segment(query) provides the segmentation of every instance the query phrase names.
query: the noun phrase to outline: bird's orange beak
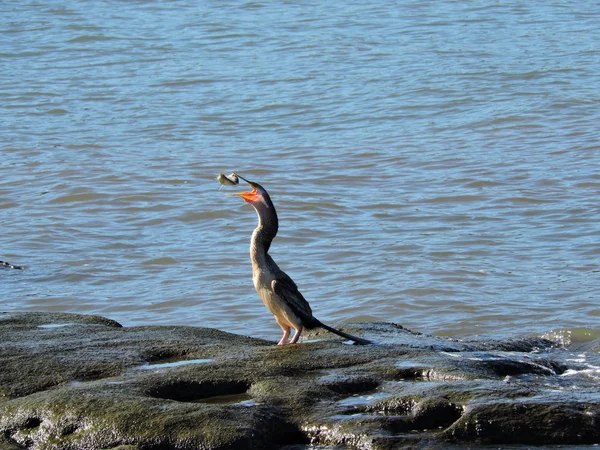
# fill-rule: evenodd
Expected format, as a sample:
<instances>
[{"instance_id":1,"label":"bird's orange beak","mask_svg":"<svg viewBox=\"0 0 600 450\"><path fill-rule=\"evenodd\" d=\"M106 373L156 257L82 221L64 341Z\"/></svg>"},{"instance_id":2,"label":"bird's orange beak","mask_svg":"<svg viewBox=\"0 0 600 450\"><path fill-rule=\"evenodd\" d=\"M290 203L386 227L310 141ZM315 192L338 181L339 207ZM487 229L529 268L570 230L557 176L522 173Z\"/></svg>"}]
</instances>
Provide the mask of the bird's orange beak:
<instances>
[{"instance_id":1,"label":"bird's orange beak","mask_svg":"<svg viewBox=\"0 0 600 450\"><path fill-rule=\"evenodd\" d=\"M253 186L253 190L250 192L245 192L234 194L231 195L241 196L246 202L251 203L255 201L256 201L259 196L259 194L256 188L256 187Z\"/></svg>"}]
</instances>

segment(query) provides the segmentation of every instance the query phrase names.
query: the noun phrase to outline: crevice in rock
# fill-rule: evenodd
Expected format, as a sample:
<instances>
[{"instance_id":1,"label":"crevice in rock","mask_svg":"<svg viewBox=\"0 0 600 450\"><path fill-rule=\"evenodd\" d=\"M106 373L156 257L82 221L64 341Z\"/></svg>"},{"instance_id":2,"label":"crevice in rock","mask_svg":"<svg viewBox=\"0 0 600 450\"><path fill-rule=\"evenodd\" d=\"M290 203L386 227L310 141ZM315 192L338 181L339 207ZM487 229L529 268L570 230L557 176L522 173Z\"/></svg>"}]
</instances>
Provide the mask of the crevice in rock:
<instances>
[{"instance_id":1,"label":"crevice in rock","mask_svg":"<svg viewBox=\"0 0 600 450\"><path fill-rule=\"evenodd\" d=\"M146 393L152 397L172 400L182 402L193 402L210 398L214 400L210 403L219 403L217 397L225 397L223 403L231 403L231 396L242 395L246 395L251 386L249 382L245 381L227 380L214 380L201 382L189 381L182 381L163 385L155 388Z\"/></svg>"},{"instance_id":2,"label":"crevice in rock","mask_svg":"<svg viewBox=\"0 0 600 450\"><path fill-rule=\"evenodd\" d=\"M342 380L327 385L326 387L330 390L337 394L346 395L356 394L369 392L375 390L379 386L379 382L369 379L358 379L356 380Z\"/></svg>"},{"instance_id":3,"label":"crevice in rock","mask_svg":"<svg viewBox=\"0 0 600 450\"><path fill-rule=\"evenodd\" d=\"M96 368L83 371L76 373L74 377L73 382L87 382L98 381L104 379L111 378L122 375L125 371L122 367L112 366L107 367Z\"/></svg>"},{"instance_id":4,"label":"crevice in rock","mask_svg":"<svg viewBox=\"0 0 600 450\"><path fill-rule=\"evenodd\" d=\"M181 349L165 348L151 348L143 351L140 356L145 362L150 363L169 362L177 358L184 359L188 355L187 351Z\"/></svg>"},{"instance_id":5,"label":"crevice in rock","mask_svg":"<svg viewBox=\"0 0 600 450\"><path fill-rule=\"evenodd\" d=\"M31 429L39 427L41 425L42 421L40 418L36 417L28 417L20 428L23 429Z\"/></svg>"}]
</instances>

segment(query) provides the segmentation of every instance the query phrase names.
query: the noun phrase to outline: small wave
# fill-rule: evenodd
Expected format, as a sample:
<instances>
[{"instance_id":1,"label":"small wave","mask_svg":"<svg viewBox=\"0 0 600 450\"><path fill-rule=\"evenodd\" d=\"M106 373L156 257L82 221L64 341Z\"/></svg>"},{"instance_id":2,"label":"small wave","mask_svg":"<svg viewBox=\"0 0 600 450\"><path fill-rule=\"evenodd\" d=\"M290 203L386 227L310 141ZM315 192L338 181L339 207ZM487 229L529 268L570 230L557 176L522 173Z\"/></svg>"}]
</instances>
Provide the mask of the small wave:
<instances>
[{"instance_id":1,"label":"small wave","mask_svg":"<svg viewBox=\"0 0 600 450\"><path fill-rule=\"evenodd\" d=\"M569 369L559 376L566 378L583 380L600 381L600 367L588 365L588 367L583 369L578 370L574 369Z\"/></svg>"},{"instance_id":2,"label":"small wave","mask_svg":"<svg viewBox=\"0 0 600 450\"><path fill-rule=\"evenodd\" d=\"M475 202L479 202L487 200L484 196L476 195L456 195L454 196L440 196L424 200L423 203L456 203Z\"/></svg>"},{"instance_id":3,"label":"small wave","mask_svg":"<svg viewBox=\"0 0 600 450\"><path fill-rule=\"evenodd\" d=\"M109 36L99 35L83 35L72 39L67 42L72 43L85 43L89 42L108 41L115 39L115 38Z\"/></svg>"},{"instance_id":4,"label":"small wave","mask_svg":"<svg viewBox=\"0 0 600 450\"><path fill-rule=\"evenodd\" d=\"M64 109L60 108L54 108L47 111L46 114L53 115L64 115L68 114L68 111Z\"/></svg>"},{"instance_id":5,"label":"small wave","mask_svg":"<svg viewBox=\"0 0 600 450\"><path fill-rule=\"evenodd\" d=\"M70 194L57 197L50 201L51 204L59 204L72 203L92 201L101 199L106 197L102 194L94 193L79 193L75 194Z\"/></svg>"},{"instance_id":6,"label":"small wave","mask_svg":"<svg viewBox=\"0 0 600 450\"><path fill-rule=\"evenodd\" d=\"M568 347L574 345L585 345L585 344L593 346L600 338L600 330L588 328L573 328L571 329L562 329L552 330L542 335L541 337L557 343L559 346Z\"/></svg>"},{"instance_id":7,"label":"small wave","mask_svg":"<svg viewBox=\"0 0 600 450\"><path fill-rule=\"evenodd\" d=\"M177 260L171 257L160 257L158 258L151 259L143 262L144 265L166 265L177 264L178 262Z\"/></svg>"}]
</instances>

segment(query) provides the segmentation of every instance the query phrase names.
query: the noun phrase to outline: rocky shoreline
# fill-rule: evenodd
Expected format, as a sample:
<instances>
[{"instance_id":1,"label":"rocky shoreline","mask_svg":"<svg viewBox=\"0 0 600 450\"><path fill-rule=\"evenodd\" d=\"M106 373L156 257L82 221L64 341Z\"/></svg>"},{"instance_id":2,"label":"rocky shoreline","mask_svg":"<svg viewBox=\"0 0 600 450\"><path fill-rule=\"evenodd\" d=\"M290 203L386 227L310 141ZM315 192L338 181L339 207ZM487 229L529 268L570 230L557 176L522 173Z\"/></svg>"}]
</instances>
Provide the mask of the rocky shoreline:
<instances>
[{"instance_id":1,"label":"rocky shoreline","mask_svg":"<svg viewBox=\"0 0 600 450\"><path fill-rule=\"evenodd\" d=\"M0 449L140 449L300 449L310 447L377 449L428 448L479 448L491 445L591 445L600 443L600 396L597 377L586 372L598 361L598 347L576 352L549 340L533 337L503 341L462 341L423 335L389 323L346 324L340 329L375 341L375 345L353 346L326 332L310 333L303 344L278 347L271 342L203 328L159 326L127 327L98 316L46 313L0 313Z\"/></svg>"}]
</instances>

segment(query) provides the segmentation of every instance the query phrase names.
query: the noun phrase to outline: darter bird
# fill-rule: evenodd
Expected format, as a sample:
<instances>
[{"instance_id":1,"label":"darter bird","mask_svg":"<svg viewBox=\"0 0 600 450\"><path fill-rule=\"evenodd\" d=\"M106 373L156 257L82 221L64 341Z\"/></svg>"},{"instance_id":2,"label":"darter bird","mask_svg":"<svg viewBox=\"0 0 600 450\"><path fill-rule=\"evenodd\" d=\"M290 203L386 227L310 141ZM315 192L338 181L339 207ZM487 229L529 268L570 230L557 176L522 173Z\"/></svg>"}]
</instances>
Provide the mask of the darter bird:
<instances>
[{"instance_id":1,"label":"darter bird","mask_svg":"<svg viewBox=\"0 0 600 450\"><path fill-rule=\"evenodd\" d=\"M248 203L252 205L258 214L258 224L251 237L250 254L252 265L254 287L268 310L274 315L277 322L283 331L283 336L277 345L284 345L288 343L291 329L295 330L294 336L289 343L297 343L301 334L304 329L322 328L358 344L372 344L368 340L350 335L324 324L313 316L310 305L300 292L294 281L282 270L278 266L268 253L272 242L278 232L278 216L268 193L260 184L249 181L238 175L252 187L252 191L234 194L241 197Z\"/></svg>"}]
</instances>

